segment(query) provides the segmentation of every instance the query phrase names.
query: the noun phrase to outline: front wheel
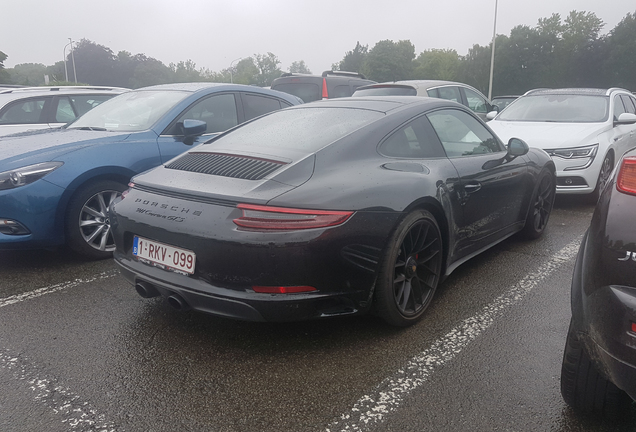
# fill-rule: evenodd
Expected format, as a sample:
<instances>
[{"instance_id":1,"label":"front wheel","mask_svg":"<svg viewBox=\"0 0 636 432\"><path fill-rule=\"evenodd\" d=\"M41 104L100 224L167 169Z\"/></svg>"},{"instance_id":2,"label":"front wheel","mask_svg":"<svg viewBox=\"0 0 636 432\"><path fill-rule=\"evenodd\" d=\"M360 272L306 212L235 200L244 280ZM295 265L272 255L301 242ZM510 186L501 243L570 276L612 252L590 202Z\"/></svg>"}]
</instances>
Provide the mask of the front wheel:
<instances>
[{"instance_id":1,"label":"front wheel","mask_svg":"<svg viewBox=\"0 0 636 432\"><path fill-rule=\"evenodd\" d=\"M115 249L115 245L110 225L109 210L113 202L126 189L126 185L111 180L103 180L80 187L70 201L67 209L66 220L67 245L74 251L83 256L94 259L110 258Z\"/></svg>"},{"instance_id":2,"label":"front wheel","mask_svg":"<svg viewBox=\"0 0 636 432\"><path fill-rule=\"evenodd\" d=\"M608 152L603 161L601 167L595 190L589 195L590 202L595 204L598 200L605 186L609 180L610 175L614 167L614 160L612 152Z\"/></svg>"},{"instance_id":3,"label":"front wheel","mask_svg":"<svg viewBox=\"0 0 636 432\"><path fill-rule=\"evenodd\" d=\"M442 265L443 247L440 229L435 219L428 211L418 210L409 214L399 225L389 241L381 263L381 267L376 288L375 297L377 312L388 324L403 327L411 325L419 320L430 303L440 280Z\"/></svg>"},{"instance_id":4,"label":"front wheel","mask_svg":"<svg viewBox=\"0 0 636 432\"><path fill-rule=\"evenodd\" d=\"M553 206L556 194L556 184L554 175L551 171L545 170L540 174L535 191L531 200L525 224L522 231L526 238L537 239L543 234L547 225Z\"/></svg>"}]
</instances>

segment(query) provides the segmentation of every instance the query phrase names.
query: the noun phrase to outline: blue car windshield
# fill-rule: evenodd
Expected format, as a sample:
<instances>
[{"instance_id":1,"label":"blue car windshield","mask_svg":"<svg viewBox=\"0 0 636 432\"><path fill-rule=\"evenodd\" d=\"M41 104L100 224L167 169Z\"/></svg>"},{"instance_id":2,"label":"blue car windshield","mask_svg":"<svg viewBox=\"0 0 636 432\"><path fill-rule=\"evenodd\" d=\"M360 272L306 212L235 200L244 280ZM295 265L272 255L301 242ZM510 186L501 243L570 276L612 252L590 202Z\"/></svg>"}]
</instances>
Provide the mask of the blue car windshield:
<instances>
[{"instance_id":1,"label":"blue car windshield","mask_svg":"<svg viewBox=\"0 0 636 432\"><path fill-rule=\"evenodd\" d=\"M135 132L149 129L164 115L179 102L192 93L182 91L148 90L123 93L101 104L80 117L68 126L69 129L78 129L101 130L128 132Z\"/></svg>"},{"instance_id":2,"label":"blue car windshield","mask_svg":"<svg viewBox=\"0 0 636 432\"><path fill-rule=\"evenodd\" d=\"M602 122L608 120L609 105L607 97L559 93L557 94L529 95L521 97L500 113L496 120L509 121L548 122L583 123Z\"/></svg>"}]
</instances>

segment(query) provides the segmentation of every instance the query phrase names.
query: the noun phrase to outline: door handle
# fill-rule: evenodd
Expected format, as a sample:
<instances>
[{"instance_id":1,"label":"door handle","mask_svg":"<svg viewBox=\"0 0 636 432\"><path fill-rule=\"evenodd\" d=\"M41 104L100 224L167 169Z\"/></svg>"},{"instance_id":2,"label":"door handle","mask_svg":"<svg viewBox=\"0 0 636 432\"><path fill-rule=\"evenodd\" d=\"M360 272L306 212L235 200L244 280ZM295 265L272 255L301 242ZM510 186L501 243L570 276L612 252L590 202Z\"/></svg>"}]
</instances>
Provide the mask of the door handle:
<instances>
[{"instance_id":1,"label":"door handle","mask_svg":"<svg viewBox=\"0 0 636 432\"><path fill-rule=\"evenodd\" d=\"M481 184L478 182L472 182L474 183L466 184L464 187L467 193L473 193L481 189Z\"/></svg>"}]
</instances>

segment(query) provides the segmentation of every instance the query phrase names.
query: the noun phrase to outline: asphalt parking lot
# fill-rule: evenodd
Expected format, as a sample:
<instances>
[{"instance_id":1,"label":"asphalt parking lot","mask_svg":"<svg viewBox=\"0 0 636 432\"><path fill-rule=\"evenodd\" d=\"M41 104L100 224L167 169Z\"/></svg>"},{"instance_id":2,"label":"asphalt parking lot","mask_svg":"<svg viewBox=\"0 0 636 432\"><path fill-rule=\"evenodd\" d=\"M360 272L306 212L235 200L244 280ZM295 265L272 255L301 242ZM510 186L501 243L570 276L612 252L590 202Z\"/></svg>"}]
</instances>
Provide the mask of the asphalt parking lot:
<instances>
[{"instance_id":1,"label":"asphalt parking lot","mask_svg":"<svg viewBox=\"0 0 636 432\"><path fill-rule=\"evenodd\" d=\"M567 407L558 393L561 359L569 317L569 284L577 248L594 208L582 200L559 198L545 235L533 243L512 237L457 269L442 285L423 321L408 329L394 329L372 316L288 324L272 324L237 322L190 312L177 312L160 299L142 299L120 276L112 260L87 262L65 251L0 252L0 400L0 431L303 431L635 431L636 413L618 425L578 416Z\"/></svg>"}]
</instances>

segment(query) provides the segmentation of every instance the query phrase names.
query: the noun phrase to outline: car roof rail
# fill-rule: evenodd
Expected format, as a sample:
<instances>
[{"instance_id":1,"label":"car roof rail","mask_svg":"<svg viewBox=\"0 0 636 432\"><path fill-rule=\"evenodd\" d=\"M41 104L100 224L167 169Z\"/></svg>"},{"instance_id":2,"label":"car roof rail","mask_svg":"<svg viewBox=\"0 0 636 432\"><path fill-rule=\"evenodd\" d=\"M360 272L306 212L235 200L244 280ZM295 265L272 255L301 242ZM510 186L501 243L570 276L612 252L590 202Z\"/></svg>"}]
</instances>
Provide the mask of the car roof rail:
<instances>
[{"instance_id":1,"label":"car roof rail","mask_svg":"<svg viewBox=\"0 0 636 432\"><path fill-rule=\"evenodd\" d=\"M37 87L24 87L16 88L0 89L0 94L13 93L19 93L26 92L39 91L44 92L49 91L53 92L63 90L72 90L93 91L97 90L106 91L127 91L131 89L126 88L106 86L43 86Z\"/></svg>"},{"instance_id":2,"label":"car roof rail","mask_svg":"<svg viewBox=\"0 0 636 432\"><path fill-rule=\"evenodd\" d=\"M632 93L630 91L623 88L615 87L613 87L608 89L606 94L608 95L612 93L610 92L617 91L624 91L628 93Z\"/></svg>"},{"instance_id":3,"label":"car roof rail","mask_svg":"<svg viewBox=\"0 0 636 432\"><path fill-rule=\"evenodd\" d=\"M281 77L300 76L313 76L310 74L305 74L293 72L285 72L281 74Z\"/></svg>"},{"instance_id":4,"label":"car roof rail","mask_svg":"<svg viewBox=\"0 0 636 432\"><path fill-rule=\"evenodd\" d=\"M342 71L337 71L330 70L322 72L322 77L326 77L330 75L339 76L354 77L356 78L367 79L363 74L358 72Z\"/></svg>"}]
</instances>

